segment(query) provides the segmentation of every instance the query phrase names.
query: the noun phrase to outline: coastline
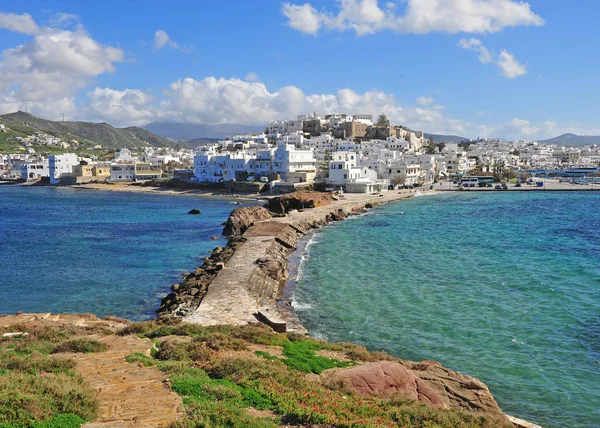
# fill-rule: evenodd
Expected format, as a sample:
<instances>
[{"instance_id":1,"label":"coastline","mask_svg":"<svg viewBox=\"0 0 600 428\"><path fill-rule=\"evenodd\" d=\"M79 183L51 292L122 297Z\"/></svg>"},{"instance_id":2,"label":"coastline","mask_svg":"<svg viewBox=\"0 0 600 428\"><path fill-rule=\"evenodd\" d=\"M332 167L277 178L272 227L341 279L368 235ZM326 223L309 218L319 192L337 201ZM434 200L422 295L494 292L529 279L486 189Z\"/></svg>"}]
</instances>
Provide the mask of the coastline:
<instances>
[{"instance_id":1,"label":"coastline","mask_svg":"<svg viewBox=\"0 0 600 428\"><path fill-rule=\"evenodd\" d=\"M207 291L195 311L182 317L185 322L203 325L231 324L240 325L260 321L270 326L277 331L288 331L304 334L309 334L301 323L293 305L293 299L296 283L306 251L318 231L331 222L344 220L350 216L362 215L375 206L417 196L429 196L443 193L434 191L411 191L384 191L383 196L361 195L352 195L347 199L340 199L329 205L297 211L293 210L284 216L252 222L249 227L241 236L230 240L226 249L218 250L216 255L230 251L226 260L220 262L215 274L207 285ZM276 281L264 274L257 263L257 256L272 254L272 247L276 248L276 260L281 264L276 275L284 275L283 280ZM515 427L526 428L541 428L540 426L509 415L505 415ZM289 236L290 229L294 231L293 237Z\"/></svg>"},{"instance_id":2,"label":"coastline","mask_svg":"<svg viewBox=\"0 0 600 428\"><path fill-rule=\"evenodd\" d=\"M216 192L197 189L179 189L171 187L143 186L139 184L125 183L91 183L68 185L49 185L51 184L42 185L38 183L24 182L0 182L2 184L19 187L44 187L70 189L78 190L99 191L124 193L161 195L224 199L231 200L248 201L265 200L264 196L256 193L244 193Z\"/></svg>"},{"instance_id":3,"label":"coastline","mask_svg":"<svg viewBox=\"0 0 600 428\"><path fill-rule=\"evenodd\" d=\"M431 191L402 190L385 192L377 195L347 194L329 204L303 210L292 210L284 216L250 221L250 225L237 240L231 240L226 249L217 249L218 254L228 253L226 261L210 257L217 265L202 266L187 277L187 287L180 287L164 299L158 312L182 316L186 322L204 325L228 324L239 325L257 321L257 317L271 325L277 325L281 328L289 328L294 331L306 333L306 329L301 325L294 311L290 309L291 304L281 298L289 277L288 269L289 258L298 248L298 241L312 230L320 228L333 221L340 221L351 215L359 214L374 206L423 194L435 194ZM196 309L189 307L189 300L196 300L197 291L190 289L194 286L206 285L207 291ZM211 273L212 278L205 284L206 270Z\"/></svg>"}]
</instances>

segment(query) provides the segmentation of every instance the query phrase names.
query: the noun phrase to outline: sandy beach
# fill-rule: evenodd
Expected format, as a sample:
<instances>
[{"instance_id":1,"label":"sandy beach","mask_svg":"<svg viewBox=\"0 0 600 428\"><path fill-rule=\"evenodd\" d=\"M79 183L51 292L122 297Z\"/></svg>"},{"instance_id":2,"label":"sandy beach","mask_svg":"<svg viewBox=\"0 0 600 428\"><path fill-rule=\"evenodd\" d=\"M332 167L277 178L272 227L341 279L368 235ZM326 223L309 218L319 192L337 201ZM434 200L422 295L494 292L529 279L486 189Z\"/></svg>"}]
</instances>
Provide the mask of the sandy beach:
<instances>
[{"instance_id":1,"label":"sandy beach","mask_svg":"<svg viewBox=\"0 0 600 428\"><path fill-rule=\"evenodd\" d=\"M138 184L126 183L89 183L87 184L73 185L68 187L75 189L133 193L139 193L163 195L174 195L194 197L212 197L224 199L257 200L264 199L261 195L255 194L247 194L225 193L213 192L196 189L181 189L157 187L146 186L142 186Z\"/></svg>"}]
</instances>

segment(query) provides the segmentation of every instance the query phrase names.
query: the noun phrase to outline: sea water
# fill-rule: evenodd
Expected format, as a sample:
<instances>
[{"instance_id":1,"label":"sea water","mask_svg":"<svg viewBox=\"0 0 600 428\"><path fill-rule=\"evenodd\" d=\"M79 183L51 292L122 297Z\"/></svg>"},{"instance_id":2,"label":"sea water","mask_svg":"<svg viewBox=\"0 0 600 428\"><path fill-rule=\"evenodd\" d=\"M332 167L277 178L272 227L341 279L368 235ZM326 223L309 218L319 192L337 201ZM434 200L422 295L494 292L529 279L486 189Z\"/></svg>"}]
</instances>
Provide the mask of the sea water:
<instances>
[{"instance_id":1,"label":"sea water","mask_svg":"<svg viewBox=\"0 0 600 428\"><path fill-rule=\"evenodd\" d=\"M0 313L31 312L89 312L100 316L113 315L135 320L141 320L153 317L162 297L168 293L170 285L180 281L183 272L193 270L201 263L198 258L207 256L214 247L225 244L225 240L220 236L222 225L234 207L229 201L205 197L192 197L80 190L66 188L28 187L2 185L0 189ZM193 207L203 211L199 216L186 214ZM219 235L219 239L211 240L213 235Z\"/></svg>"},{"instance_id":2,"label":"sea water","mask_svg":"<svg viewBox=\"0 0 600 428\"><path fill-rule=\"evenodd\" d=\"M351 341L410 360L437 360L447 367L477 377L488 385L503 411L548 427L600 427L600 192L461 192L420 197L382 206L363 216L328 226L315 236L306 254L296 286L294 302L301 321L313 336L333 341Z\"/></svg>"}]
</instances>

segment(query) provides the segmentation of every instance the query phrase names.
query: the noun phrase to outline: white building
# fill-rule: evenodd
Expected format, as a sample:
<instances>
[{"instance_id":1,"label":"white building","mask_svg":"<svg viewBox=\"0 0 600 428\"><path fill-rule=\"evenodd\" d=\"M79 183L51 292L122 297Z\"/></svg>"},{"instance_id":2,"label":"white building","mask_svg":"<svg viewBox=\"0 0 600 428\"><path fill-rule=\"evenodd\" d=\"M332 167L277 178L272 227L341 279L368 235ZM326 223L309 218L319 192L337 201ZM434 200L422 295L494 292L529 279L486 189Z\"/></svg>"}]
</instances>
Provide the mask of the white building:
<instances>
[{"instance_id":1,"label":"white building","mask_svg":"<svg viewBox=\"0 0 600 428\"><path fill-rule=\"evenodd\" d=\"M372 115L364 114L356 114L352 116L353 120L354 121L363 123L369 126L373 125L373 119Z\"/></svg>"},{"instance_id":2,"label":"white building","mask_svg":"<svg viewBox=\"0 0 600 428\"><path fill-rule=\"evenodd\" d=\"M14 165L13 172L20 165L21 178L27 180L38 180L45 177L49 177L49 163L47 159L44 160L27 162Z\"/></svg>"},{"instance_id":3,"label":"white building","mask_svg":"<svg viewBox=\"0 0 600 428\"><path fill-rule=\"evenodd\" d=\"M294 183L303 182L313 182L316 174L316 162L313 150L309 149L298 149L294 146L289 144L281 144L275 150L273 156L273 171L279 174L283 180Z\"/></svg>"},{"instance_id":4,"label":"white building","mask_svg":"<svg viewBox=\"0 0 600 428\"><path fill-rule=\"evenodd\" d=\"M49 167L49 176L51 184L60 184L61 178L71 176L73 167L74 166L79 164L78 159L76 154L70 154L66 154L56 155L51 155L48 157Z\"/></svg>"},{"instance_id":5,"label":"white building","mask_svg":"<svg viewBox=\"0 0 600 428\"><path fill-rule=\"evenodd\" d=\"M111 164L110 171L110 181L135 181L135 164L131 163L122 163L120 164Z\"/></svg>"}]
</instances>

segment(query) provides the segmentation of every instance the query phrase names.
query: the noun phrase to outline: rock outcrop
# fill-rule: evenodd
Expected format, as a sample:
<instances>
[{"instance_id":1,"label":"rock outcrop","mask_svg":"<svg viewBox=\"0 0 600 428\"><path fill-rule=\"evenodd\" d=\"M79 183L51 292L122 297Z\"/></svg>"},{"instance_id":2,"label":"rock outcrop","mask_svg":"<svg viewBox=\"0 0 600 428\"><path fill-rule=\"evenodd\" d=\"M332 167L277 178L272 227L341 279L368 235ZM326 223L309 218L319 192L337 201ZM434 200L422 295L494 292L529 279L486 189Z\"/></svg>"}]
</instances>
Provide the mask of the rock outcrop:
<instances>
[{"instance_id":1,"label":"rock outcrop","mask_svg":"<svg viewBox=\"0 0 600 428\"><path fill-rule=\"evenodd\" d=\"M225 224L223 232L223 236L240 236L252 225L256 222L269 219L271 215L267 209L257 206L247 207L237 208L233 210Z\"/></svg>"},{"instance_id":2,"label":"rock outcrop","mask_svg":"<svg viewBox=\"0 0 600 428\"><path fill-rule=\"evenodd\" d=\"M360 395L372 395L386 398L398 393L412 400L436 407L447 407L442 397L423 381L398 362L382 361L383 362L368 363L339 371L333 375L333 381L341 383L353 392Z\"/></svg>"},{"instance_id":3,"label":"rock outcrop","mask_svg":"<svg viewBox=\"0 0 600 428\"><path fill-rule=\"evenodd\" d=\"M473 377L456 372L444 367L440 363L429 361L424 361L420 363L405 362L407 368L433 388L441 397L448 406L469 411L480 412L492 415L504 415L488 388L484 383Z\"/></svg>"},{"instance_id":4,"label":"rock outcrop","mask_svg":"<svg viewBox=\"0 0 600 428\"><path fill-rule=\"evenodd\" d=\"M314 208L324 206L331 204L334 200L331 193L317 192L301 192L297 193L293 193L271 198L264 207L273 213L282 214L287 213L292 210L300 210L308 208Z\"/></svg>"},{"instance_id":5,"label":"rock outcrop","mask_svg":"<svg viewBox=\"0 0 600 428\"><path fill-rule=\"evenodd\" d=\"M436 362L428 361L417 363L406 361L380 361L372 363L367 363L345 369L338 370L329 375L325 382L331 382L360 395L370 395L387 398L395 394L400 394L405 397L434 407L451 408L478 413L482 413L498 421L499 426L512 426L497 404L487 386L477 379L448 369Z\"/></svg>"}]
</instances>

